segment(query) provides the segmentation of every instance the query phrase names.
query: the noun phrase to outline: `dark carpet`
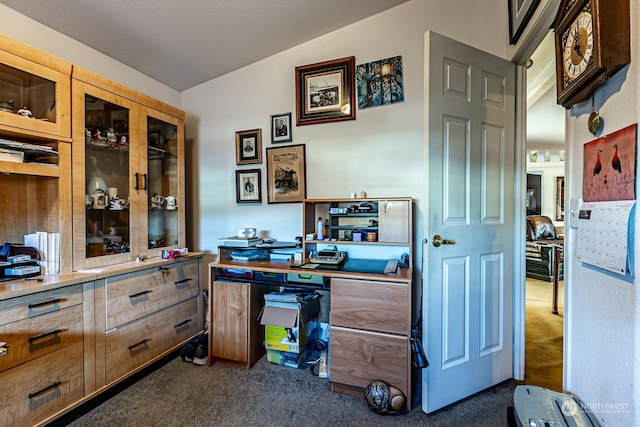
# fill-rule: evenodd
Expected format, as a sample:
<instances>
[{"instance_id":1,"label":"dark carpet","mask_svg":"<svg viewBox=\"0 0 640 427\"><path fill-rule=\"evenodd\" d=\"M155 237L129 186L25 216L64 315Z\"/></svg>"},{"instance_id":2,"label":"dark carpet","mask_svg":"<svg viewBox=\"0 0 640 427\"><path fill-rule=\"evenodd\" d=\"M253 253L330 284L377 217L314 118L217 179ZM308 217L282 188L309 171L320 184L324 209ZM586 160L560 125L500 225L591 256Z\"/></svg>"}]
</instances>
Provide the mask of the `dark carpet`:
<instances>
[{"instance_id":1,"label":"dark carpet","mask_svg":"<svg viewBox=\"0 0 640 427\"><path fill-rule=\"evenodd\" d=\"M265 426L363 426L368 425L387 426L505 426L507 407L512 405L515 381L507 381L428 416L418 406L410 412L393 415L379 415L368 409L364 399L331 392L328 381L312 375L309 370L293 369L271 364L264 357L250 371L219 365L208 367L187 363L176 357L84 415L69 422L71 426Z\"/></svg>"}]
</instances>

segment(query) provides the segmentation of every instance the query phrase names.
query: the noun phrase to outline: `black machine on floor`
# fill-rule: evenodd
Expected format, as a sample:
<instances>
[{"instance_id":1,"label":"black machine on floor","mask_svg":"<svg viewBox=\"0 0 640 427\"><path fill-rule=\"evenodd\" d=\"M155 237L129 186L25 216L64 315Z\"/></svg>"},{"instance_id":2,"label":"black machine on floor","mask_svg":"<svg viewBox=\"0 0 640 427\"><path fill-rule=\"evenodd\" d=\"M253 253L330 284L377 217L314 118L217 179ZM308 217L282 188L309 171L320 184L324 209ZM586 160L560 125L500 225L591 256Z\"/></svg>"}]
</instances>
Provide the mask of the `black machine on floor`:
<instances>
[{"instance_id":1,"label":"black machine on floor","mask_svg":"<svg viewBox=\"0 0 640 427\"><path fill-rule=\"evenodd\" d=\"M580 426L591 427L600 427L599 423L593 414L589 412L587 406L576 397L568 394L560 393L537 386L518 385L514 393L514 406L509 408L507 416L509 427L576 427Z\"/></svg>"}]
</instances>

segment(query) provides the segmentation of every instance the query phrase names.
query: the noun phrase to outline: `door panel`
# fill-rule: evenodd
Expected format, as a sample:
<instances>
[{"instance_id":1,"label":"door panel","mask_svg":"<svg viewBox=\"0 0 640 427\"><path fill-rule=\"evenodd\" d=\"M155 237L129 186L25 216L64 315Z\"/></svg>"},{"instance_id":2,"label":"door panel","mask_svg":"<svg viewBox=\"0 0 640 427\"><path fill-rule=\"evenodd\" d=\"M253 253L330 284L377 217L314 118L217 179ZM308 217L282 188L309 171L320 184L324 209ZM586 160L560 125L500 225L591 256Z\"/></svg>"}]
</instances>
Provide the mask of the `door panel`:
<instances>
[{"instance_id":1,"label":"door panel","mask_svg":"<svg viewBox=\"0 0 640 427\"><path fill-rule=\"evenodd\" d=\"M425 276L423 309L425 313L426 347L430 364L423 372L423 410L431 412L512 377L512 320L514 192L513 183L514 164L514 121L515 65L506 61L429 31L425 37L428 81L426 99L428 115L426 122L428 165L428 213L424 227L428 237L425 241ZM446 243L436 247L431 241L434 235L440 235Z\"/></svg>"}]
</instances>

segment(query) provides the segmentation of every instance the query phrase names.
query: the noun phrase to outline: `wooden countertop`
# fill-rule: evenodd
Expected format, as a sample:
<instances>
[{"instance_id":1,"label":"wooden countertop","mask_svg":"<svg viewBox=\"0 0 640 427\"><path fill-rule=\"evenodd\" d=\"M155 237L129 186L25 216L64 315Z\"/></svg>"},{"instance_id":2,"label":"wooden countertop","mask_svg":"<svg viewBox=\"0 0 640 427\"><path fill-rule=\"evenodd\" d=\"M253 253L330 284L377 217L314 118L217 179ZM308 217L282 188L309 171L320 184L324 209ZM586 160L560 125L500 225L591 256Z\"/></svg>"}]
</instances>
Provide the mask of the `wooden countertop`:
<instances>
[{"instance_id":1,"label":"wooden countertop","mask_svg":"<svg viewBox=\"0 0 640 427\"><path fill-rule=\"evenodd\" d=\"M303 269L286 261L248 261L226 260L218 260L209 263L209 268L227 268L248 270L275 273L290 273L331 277L336 277L358 279L364 279L395 282L411 282L412 278L412 268L398 268L397 273L394 275L367 273L332 270Z\"/></svg>"},{"instance_id":2,"label":"wooden countertop","mask_svg":"<svg viewBox=\"0 0 640 427\"><path fill-rule=\"evenodd\" d=\"M6 281L0 283L0 301L22 296L87 282L106 278L137 271L156 266L168 265L177 262L200 258L204 255L201 253L190 253L187 256L174 259L163 259L159 257L148 258L142 261L136 261L109 266L92 269L82 270L76 272L65 274L51 274L36 276L31 278Z\"/></svg>"}]
</instances>

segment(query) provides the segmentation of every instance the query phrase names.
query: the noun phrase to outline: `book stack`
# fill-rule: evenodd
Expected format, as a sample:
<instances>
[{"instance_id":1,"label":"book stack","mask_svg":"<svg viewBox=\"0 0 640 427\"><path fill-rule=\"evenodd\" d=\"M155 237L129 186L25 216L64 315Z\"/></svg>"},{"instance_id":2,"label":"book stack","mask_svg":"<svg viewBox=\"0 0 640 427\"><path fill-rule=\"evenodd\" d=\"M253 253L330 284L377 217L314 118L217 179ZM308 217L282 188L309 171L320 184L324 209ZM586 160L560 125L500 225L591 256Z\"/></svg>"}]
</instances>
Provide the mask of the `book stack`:
<instances>
[{"instance_id":1,"label":"book stack","mask_svg":"<svg viewBox=\"0 0 640 427\"><path fill-rule=\"evenodd\" d=\"M219 242L222 246L237 247L250 247L255 246L263 242L263 239L257 237L251 238L247 238L232 236L233 237L221 238L220 237Z\"/></svg>"},{"instance_id":2,"label":"book stack","mask_svg":"<svg viewBox=\"0 0 640 427\"><path fill-rule=\"evenodd\" d=\"M44 274L60 273L60 237L59 233L35 232L37 233L28 234L24 236L24 245L36 248L41 254L41 261L40 261Z\"/></svg>"}]
</instances>

